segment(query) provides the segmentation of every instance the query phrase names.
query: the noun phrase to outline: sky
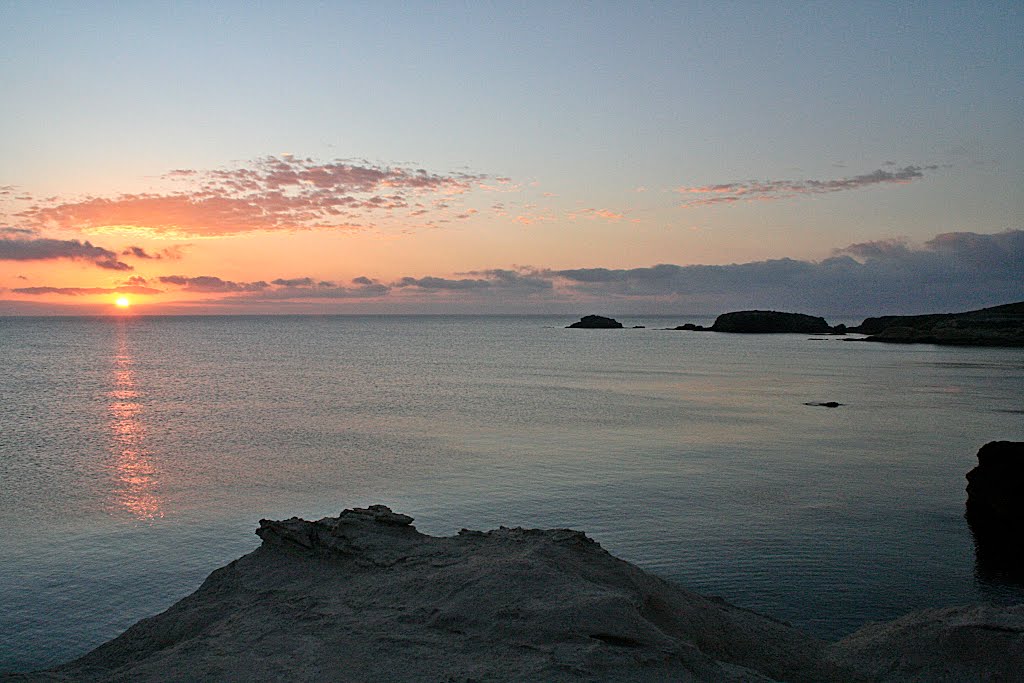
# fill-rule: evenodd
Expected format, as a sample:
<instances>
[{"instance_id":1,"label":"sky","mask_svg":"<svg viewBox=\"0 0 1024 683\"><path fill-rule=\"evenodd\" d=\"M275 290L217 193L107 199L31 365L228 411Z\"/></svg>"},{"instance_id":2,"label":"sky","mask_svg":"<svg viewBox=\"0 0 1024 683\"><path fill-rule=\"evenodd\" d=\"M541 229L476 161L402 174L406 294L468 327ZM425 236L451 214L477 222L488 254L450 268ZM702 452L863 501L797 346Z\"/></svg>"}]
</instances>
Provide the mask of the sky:
<instances>
[{"instance_id":1,"label":"sky","mask_svg":"<svg viewBox=\"0 0 1024 683\"><path fill-rule=\"evenodd\" d=\"M0 314L109 314L122 296L136 314L313 313L502 313L709 314L748 308L770 308L841 317L967 309L1024 299L1024 5L1018 2L664 2L440 2L1 2L0 25Z\"/></svg>"}]
</instances>

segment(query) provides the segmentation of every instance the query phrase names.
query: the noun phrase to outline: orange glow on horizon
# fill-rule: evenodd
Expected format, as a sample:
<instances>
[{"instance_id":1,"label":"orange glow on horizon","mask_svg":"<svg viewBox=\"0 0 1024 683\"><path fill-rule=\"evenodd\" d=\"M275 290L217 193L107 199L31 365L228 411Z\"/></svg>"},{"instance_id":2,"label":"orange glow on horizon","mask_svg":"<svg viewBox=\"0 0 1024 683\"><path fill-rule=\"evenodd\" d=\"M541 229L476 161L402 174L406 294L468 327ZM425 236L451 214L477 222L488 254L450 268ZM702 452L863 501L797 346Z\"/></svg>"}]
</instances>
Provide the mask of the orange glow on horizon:
<instances>
[{"instance_id":1,"label":"orange glow on horizon","mask_svg":"<svg viewBox=\"0 0 1024 683\"><path fill-rule=\"evenodd\" d=\"M122 309L126 309L130 307L131 302L126 296L121 296L116 299L115 304L118 308Z\"/></svg>"}]
</instances>

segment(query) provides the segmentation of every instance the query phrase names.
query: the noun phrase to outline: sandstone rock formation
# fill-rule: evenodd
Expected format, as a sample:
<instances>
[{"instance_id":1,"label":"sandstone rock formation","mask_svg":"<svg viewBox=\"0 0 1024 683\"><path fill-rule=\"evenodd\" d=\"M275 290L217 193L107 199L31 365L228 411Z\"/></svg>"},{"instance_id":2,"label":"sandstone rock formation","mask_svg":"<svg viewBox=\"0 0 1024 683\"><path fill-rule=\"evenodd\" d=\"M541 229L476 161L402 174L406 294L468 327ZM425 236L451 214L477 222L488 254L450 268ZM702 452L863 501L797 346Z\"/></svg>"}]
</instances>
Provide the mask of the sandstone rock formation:
<instances>
[{"instance_id":1,"label":"sandstone rock formation","mask_svg":"<svg viewBox=\"0 0 1024 683\"><path fill-rule=\"evenodd\" d=\"M871 626L831 646L774 620L689 592L610 555L583 533L566 529L541 530L503 527L486 533L464 530L454 537L430 537L415 530L411 518L378 505L313 522L297 519L260 522L261 548L213 572L196 592L79 659L49 671L10 677L22 681L157 681L174 680L281 681L773 681L962 680L1009 680L1024 667L1024 607L921 612L889 625Z\"/></svg>"},{"instance_id":2,"label":"sandstone rock formation","mask_svg":"<svg viewBox=\"0 0 1024 683\"><path fill-rule=\"evenodd\" d=\"M863 680L887 683L902 683L913 681L932 683L959 683L967 681L1020 681L1024 675L1024 605L1001 607L976 605L915 612L892 622L868 625L829 648L828 659L838 667L856 671Z\"/></svg>"}]
</instances>

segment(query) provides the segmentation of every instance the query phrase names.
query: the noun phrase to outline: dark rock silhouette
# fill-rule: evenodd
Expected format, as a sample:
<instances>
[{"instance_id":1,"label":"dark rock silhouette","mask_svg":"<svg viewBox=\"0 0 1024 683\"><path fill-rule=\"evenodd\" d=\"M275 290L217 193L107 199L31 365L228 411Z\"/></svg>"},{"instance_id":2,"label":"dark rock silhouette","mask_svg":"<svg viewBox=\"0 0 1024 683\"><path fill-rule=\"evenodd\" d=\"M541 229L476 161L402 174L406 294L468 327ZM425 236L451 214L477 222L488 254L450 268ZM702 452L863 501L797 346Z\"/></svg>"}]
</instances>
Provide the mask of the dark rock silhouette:
<instances>
[{"instance_id":1,"label":"dark rock silhouette","mask_svg":"<svg viewBox=\"0 0 1024 683\"><path fill-rule=\"evenodd\" d=\"M834 408L841 406L845 404L833 401L828 401L826 402L807 402L803 404L809 406L821 407Z\"/></svg>"},{"instance_id":2,"label":"dark rock silhouette","mask_svg":"<svg viewBox=\"0 0 1024 683\"><path fill-rule=\"evenodd\" d=\"M582 317L580 321L571 324L566 328L595 329L620 329L624 326L614 319L595 315L588 315Z\"/></svg>"},{"instance_id":3,"label":"dark rock silhouette","mask_svg":"<svg viewBox=\"0 0 1024 683\"><path fill-rule=\"evenodd\" d=\"M676 327L671 329L677 330L694 331L706 331L709 329L703 326L691 323L687 323Z\"/></svg>"},{"instance_id":4,"label":"dark rock silhouette","mask_svg":"<svg viewBox=\"0 0 1024 683\"><path fill-rule=\"evenodd\" d=\"M959 313L947 313L905 316L887 316L867 318L858 326L848 330L868 335L867 341L895 343L924 343L954 345L1000 346L1024 346L1024 302L1020 302Z\"/></svg>"},{"instance_id":5,"label":"dark rock silhouette","mask_svg":"<svg viewBox=\"0 0 1024 683\"><path fill-rule=\"evenodd\" d=\"M1016 582L1024 581L1024 491L1024 442L994 441L984 445L978 452L978 465L966 475L968 482L967 491L966 518L975 540L977 572L981 578L1007 578Z\"/></svg>"},{"instance_id":6,"label":"dark rock silhouette","mask_svg":"<svg viewBox=\"0 0 1024 683\"><path fill-rule=\"evenodd\" d=\"M773 311L752 310L726 313L717 317L710 330L718 332L739 333L831 333L832 329L823 318L804 314Z\"/></svg>"}]
</instances>

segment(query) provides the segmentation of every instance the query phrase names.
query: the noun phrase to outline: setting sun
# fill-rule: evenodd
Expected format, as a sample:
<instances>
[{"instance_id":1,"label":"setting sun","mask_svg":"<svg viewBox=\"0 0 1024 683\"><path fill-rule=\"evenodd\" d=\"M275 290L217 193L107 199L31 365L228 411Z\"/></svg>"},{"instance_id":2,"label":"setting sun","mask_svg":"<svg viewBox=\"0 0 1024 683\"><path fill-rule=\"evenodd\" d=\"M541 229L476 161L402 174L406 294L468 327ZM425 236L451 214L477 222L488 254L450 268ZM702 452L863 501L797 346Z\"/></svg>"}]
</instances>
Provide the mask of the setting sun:
<instances>
[{"instance_id":1,"label":"setting sun","mask_svg":"<svg viewBox=\"0 0 1024 683\"><path fill-rule=\"evenodd\" d=\"M131 304L130 300L126 297L122 296L116 299L115 304L118 308L122 308L123 309L128 308Z\"/></svg>"}]
</instances>

